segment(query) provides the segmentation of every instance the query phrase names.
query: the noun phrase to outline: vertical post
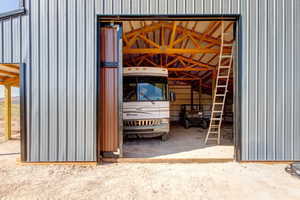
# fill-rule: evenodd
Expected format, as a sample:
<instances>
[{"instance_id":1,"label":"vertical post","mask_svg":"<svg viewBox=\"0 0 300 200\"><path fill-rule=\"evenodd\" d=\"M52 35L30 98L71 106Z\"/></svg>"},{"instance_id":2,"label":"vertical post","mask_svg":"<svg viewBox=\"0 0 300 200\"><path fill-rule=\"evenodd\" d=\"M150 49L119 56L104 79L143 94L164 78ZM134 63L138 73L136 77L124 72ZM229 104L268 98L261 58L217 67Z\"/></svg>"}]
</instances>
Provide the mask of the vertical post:
<instances>
[{"instance_id":1,"label":"vertical post","mask_svg":"<svg viewBox=\"0 0 300 200\"><path fill-rule=\"evenodd\" d=\"M11 86L7 85L5 85L5 100L4 104L5 114L4 118L5 124L5 139L7 140L11 139L11 108Z\"/></svg>"},{"instance_id":2,"label":"vertical post","mask_svg":"<svg viewBox=\"0 0 300 200\"><path fill-rule=\"evenodd\" d=\"M199 83L199 106L201 104L202 92L202 81L200 78Z\"/></svg>"},{"instance_id":3,"label":"vertical post","mask_svg":"<svg viewBox=\"0 0 300 200\"><path fill-rule=\"evenodd\" d=\"M213 70L212 75L212 100L214 97L214 93L216 85L216 77L217 73L216 70Z\"/></svg>"},{"instance_id":4,"label":"vertical post","mask_svg":"<svg viewBox=\"0 0 300 200\"><path fill-rule=\"evenodd\" d=\"M191 110L193 110L193 106L194 102L193 99L194 101L193 96L193 86L191 82Z\"/></svg>"}]
</instances>

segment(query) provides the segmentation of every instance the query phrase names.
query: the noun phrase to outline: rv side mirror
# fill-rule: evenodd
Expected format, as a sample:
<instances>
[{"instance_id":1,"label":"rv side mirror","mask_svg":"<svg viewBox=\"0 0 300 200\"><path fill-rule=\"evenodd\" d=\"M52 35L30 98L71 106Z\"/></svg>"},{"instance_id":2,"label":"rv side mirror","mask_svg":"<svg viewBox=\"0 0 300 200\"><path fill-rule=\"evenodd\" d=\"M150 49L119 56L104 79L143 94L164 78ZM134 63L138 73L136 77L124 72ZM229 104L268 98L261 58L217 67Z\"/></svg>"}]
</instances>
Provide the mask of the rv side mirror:
<instances>
[{"instance_id":1,"label":"rv side mirror","mask_svg":"<svg viewBox=\"0 0 300 200\"><path fill-rule=\"evenodd\" d=\"M171 102L177 101L176 100L176 94L174 92L170 91L169 96L171 98L169 98Z\"/></svg>"}]
</instances>

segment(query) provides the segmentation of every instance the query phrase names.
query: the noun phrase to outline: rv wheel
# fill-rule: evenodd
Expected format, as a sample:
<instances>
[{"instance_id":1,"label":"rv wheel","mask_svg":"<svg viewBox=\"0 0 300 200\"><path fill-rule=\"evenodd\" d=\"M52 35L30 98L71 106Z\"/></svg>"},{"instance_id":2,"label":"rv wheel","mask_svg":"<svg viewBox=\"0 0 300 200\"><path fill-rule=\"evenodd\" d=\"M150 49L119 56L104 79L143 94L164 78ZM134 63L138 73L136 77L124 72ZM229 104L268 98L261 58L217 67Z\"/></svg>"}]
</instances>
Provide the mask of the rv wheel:
<instances>
[{"instance_id":1,"label":"rv wheel","mask_svg":"<svg viewBox=\"0 0 300 200\"><path fill-rule=\"evenodd\" d=\"M190 122L187 120L185 120L184 125L185 128L188 129L190 128Z\"/></svg>"},{"instance_id":2,"label":"rv wheel","mask_svg":"<svg viewBox=\"0 0 300 200\"><path fill-rule=\"evenodd\" d=\"M169 137L169 135L170 134L166 133L162 135L161 138L162 141L167 141Z\"/></svg>"}]
</instances>

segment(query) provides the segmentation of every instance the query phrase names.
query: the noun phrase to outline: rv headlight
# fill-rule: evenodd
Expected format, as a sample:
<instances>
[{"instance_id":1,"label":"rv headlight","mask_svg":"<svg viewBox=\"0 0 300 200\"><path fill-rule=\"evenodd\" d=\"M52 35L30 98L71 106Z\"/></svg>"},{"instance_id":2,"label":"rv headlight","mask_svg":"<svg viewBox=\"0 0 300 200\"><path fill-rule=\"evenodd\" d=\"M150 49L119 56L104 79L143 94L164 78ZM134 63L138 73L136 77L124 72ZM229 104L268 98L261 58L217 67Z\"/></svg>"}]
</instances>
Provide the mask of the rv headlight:
<instances>
[{"instance_id":1,"label":"rv headlight","mask_svg":"<svg viewBox=\"0 0 300 200\"><path fill-rule=\"evenodd\" d=\"M161 119L161 123L169 123L169 119Z\"/></svg>"}]
</instances>

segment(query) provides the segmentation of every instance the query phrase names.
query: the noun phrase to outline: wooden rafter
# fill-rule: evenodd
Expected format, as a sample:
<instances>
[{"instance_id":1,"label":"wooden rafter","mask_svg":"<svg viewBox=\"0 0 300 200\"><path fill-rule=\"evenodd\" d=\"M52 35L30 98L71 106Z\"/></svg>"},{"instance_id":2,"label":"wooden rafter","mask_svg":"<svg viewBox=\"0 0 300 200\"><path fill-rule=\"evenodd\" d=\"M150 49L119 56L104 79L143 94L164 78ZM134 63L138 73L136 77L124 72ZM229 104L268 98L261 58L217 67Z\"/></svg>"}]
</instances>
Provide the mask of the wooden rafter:
<instances>
[{"instance_id":1,"label":"wooden rafter","mask_svg":"<svg viewBox=\"0 0 300 200\"><path fill-rule=\"evenodd\" d=\"M19 70L19 65L17 64L0 64L0 67L5 67L14 69Z\"/></svg>"},{"instance_id":2,"label":"wooden rafter","mask_svg":"<svg viewBox=\"0 0 300 200\"><path fill-rule=\"evenodd\" d=\"M140 49L135 48L131 48L125 47L123 52L126 54L170 54L204 54L202 53L211 54L218 54L220 51L220 49L210 49L202 48L196 49L192 48L190 49L172 48L166 48L162 47L158 48L138 48ZM226 50L225 48L224 52L226 53L230 53L230 50L228 49Z\"/></svg>"},{"instance_id":3,"label":"wooden rafter","mask_svg":"<svg viewBox=\"0 0 300 200\"><path fill-rule=\"evenodd\" d=\"M151 45L156 48L160 48L160 45L151 40L143 35L139 35L139 39L140 38L148 44Z\"/></svg>"},{"instance_id":4,"label":"wooden rafter","mask_svg":"<svg viewBox=\"0 0 300 200\"><path fill-rule=\"evenodd\" d=\"M181 59L185 61L190 63L191 64L196 64L196 66L203 67L208 69L213 70L216 68L215 66L200 62L196 60L191 59L191 58L180 55L174 55L172 56L176 56L176 57Z\"/></svg>"},{"instance_id":5,"label":"wooden rafter","mask_svg":"<svg viewBox=\"0 0 300 200\"><path fill-rule=\"evenodd\" d=\"M3 74L5 74L11 76L17 77L19 74L15 72L12 72L0 69L0 73Z\"/></svg>"},{"instance_id":6,"label":"wooden rafter","mask_svg":"<svg viewBox=\"0 0 300 200\"><path fill-rule=\"evenodd\" d=\"M176 33L177 23L178 23L176 20L174 23L173 21L173 26L172 30L169 44L169 48L172 48L173 47L173 43L175 39Z\"/></svg>"},{"instance_id":7,"label":"wooden rafter","mask_svg":"<svg viewBox=\"0 0 300 200\"><path fill-rule=\"evenodd\" d=\"M142 33L146 33L154 31L160 28L162 28L161 27L163 23L163 27L171 30L173 29L173 25L172 23L168 23L158 22L159 23L154 23L150 25L143 27L142 28L133 30L124 34L128 37L126 38L131 38ZM176 31L180 33L187 33L197 39L201 39L203 35L203 34L179 25L176 26ZM221 42L219 38L209 37L205 37L204 36L203 41L210 43L213 43L220 46Z\"/></svg>"},{"instance_id":8,"label":"wooden rafter","mask_svg":"<svg viewBox=\"0 0 300 200\"><path fill-rule=\"evenodd\" d=\"M200 78L177 78L169 77L168 80L171 81L187 81L200 80Z\"/></svg>"}]
</instances>

